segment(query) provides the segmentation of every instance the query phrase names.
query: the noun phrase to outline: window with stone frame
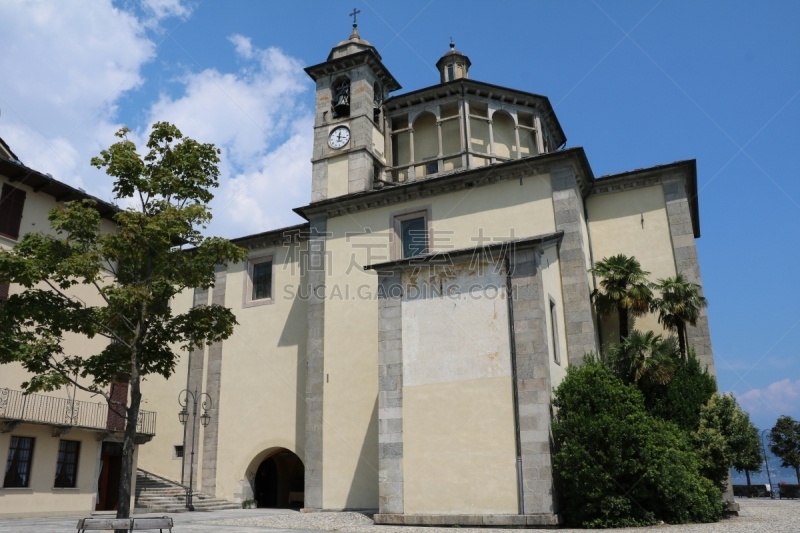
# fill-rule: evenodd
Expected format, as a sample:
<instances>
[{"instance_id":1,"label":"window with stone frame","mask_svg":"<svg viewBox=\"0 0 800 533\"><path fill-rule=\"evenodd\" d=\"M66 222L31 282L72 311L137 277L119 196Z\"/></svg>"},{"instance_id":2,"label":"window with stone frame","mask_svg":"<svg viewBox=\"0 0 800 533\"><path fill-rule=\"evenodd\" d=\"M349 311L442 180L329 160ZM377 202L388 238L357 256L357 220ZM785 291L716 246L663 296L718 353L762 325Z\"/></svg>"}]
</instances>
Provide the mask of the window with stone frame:
<instances>
[{"instance_id":1,"label":"window with stone frame","mask_svg":"<svg viewBox=\"0 0 800 533\"><path fill-rule=\"evenodd\" d=\"M551 324L550 333L551 341L553 348L553 352L554 362L559 365L561 364L559 345L558 339L559 341L557 322L557 316L556 303L551 297L549 300L550 314L550 326Z\"/></svg>"},{"instance_id":2,"label":"window with stone frame","mask_svg":"<svg viewBox=\"0 0 800 533\"><path fill-rule=\"evenodd\" d=\"M12 436L10 442L7 459L4 479L3 488L27 488L30 484L31 467L35 441L33 437Z\"/></svg>"},{"instance_id":3,"label":"window with stone frame","mask_svg":"<svg viewBox=\"0 0 800 533\"><path fill-rule=\"evenodd\" d=\"M69 440L59 440L59 447L54 485L55 488L75 488L77 483L78 462L80 449L80 442Z\"/></svg>"},{"instance_id":4,"label":"window with stone frame","mask_svg":"<svg viewBox=\"0 0 800 533\"><path fill-rule=\"evenodd\" d=\"M244 291L243 306L248 307L272 303L274 299L273 255L272 254L259 257L250 258L247 263L247 274L244 286Z\"/></svg>"},{"instance_id":5,"label":"window with stone frame","mask_svg":"<svg viewBox=\"0 0 800 533\"><path fill-rule=\"evenodd\" d=\"M429 254L429 230L428 226L429 218L428 210L417 211L395 215L393 223L396 243L395 250L395 255L396 259L406 259L422 255Z\"/></svg>"}]
</instances>

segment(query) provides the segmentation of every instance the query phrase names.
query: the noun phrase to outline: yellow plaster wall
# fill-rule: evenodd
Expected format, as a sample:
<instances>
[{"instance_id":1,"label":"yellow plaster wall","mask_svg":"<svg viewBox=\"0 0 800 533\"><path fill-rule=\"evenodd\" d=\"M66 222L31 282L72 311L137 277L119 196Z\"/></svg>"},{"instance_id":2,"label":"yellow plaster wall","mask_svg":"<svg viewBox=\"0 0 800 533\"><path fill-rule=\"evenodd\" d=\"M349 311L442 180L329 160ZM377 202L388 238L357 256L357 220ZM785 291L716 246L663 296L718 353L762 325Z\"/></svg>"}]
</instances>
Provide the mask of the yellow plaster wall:
<instances>
[{"instance_id":1,"label":"yellow plaster wall","mask_svg":"<svg viewBox=\"0 0 800 533\"><path fill-rule=\"evenodd\" d=\"M414 150L414 162L420 162L425 161L436 157L439 152L438 129L436 122L436 117L432 113L426 112L419 115L415 120L413 124Z\"/></svg>"},{"instance_id":2,"label":"yellow plaster wall","mask_svg":"<svg viewBox=\"0 0 800 533\"><path fill-rule=\"evenodd\" d=\"M390 260L389 230L392 216L398 209L397 205L328 219L327 231L331 234L325 246L332 270L326 280L325 333L325 375L323 443L323 507L330 508L377 508L377 394L378 312L376 297L377 284L375 273L362 271L363 265ZM511 181L500 182L487 186L403 203L401 209L405 211L430 207L434 240L430 244L431 252L475 246L482 234L484 244L492 239L507 240L512 232L516 239L555 231L549 174L544 174ZM367 228L372 233L353 237Z\"/></svg>"},{"instance_id":3,"label":"yellow plaster wall","mask_svg":"<svg viewBox=\"0 0 800 533\"><path fill-rule=\"evenodd\" d=\"M16 436L31 437L35 438L29 487L18 489L0 488L0 515L4 518L40 516L87 516L94 510L96 481L100 443L95 440L96 433L76 429L61 437L52 437L52 428L46 425L22 424L12 432L0 434L0 457L2 461L4 474L11 437ZM76 488L59 489L53 488L56 470L59 443L61 439L81 442L79 456Z\"/></svg>"},{"instance_id":4,"label":"yellow plaster wall","mask_svg":"<svg viewBox=\"0 0 800 533\"><path fill-rule=\"evenodd\" d=\"M549 356L551 385L554 390L566 375L568 360L564 305L563 304L564 296L562 290L560 267L560 263L556 246L551 246L543 251L541 259L542 280L546 298L546 321ZM556 303L556 330L560 359L560 364L555 362L554 351L554 346L551 340L552 323L550 311L550 297Z\"/></svg>"},{"instance_id":5,"label":"yellow plaster wall","mask_svg":"<svg viewBox=\"0 0 800 533\"><path fill-rule=\"evenodd\" d=\"M244 263L229 267L226 284L225 305L233 310L239 323L230 339L223 341L221 377L220 420L218 439L216 488L218 497L233 500L245 484L254 477L258 464L248 471L255 457L266 450L279 447L288 449L304 460L307 311L306 300L297 297L302 278L300 267L300 245L295 244L290 247L279 246L251 252L250 257L273 254L273 303L247 308L242 307L245 276ZM301 250L305 254L305 242Z\"/></svg>"},{"instance_id":6,"label":"yellow plaster wall","mask_svg":"<svg viewBox=\"0 0 800 533\"><path fill-rule=\"evenodd\" d=\"M178 413L181 408L178 402L179 392L186 387L186 377L188 372L189 354L179 350L178 346L173 346L173 350L180 354L173 372L169 379L156 375L149 376L142 384L142 409L157 412L157 425L155 438L139 449L139 463L142 468L171 480L180 481L182 460L174 457L174 445L183 445L183 436L184 426L178 421ZM170 303L174 315L184 313L191 308L193 300L193 290L189 289L182 292L174 297ZM187 453L191 443L187 443ZM186 479L188 485L188 471Z\"/></svg>"},{"instance_id":7,"label":"yellow plaster wall","mask_svg":"<svg viewBox=\"0 0 800 533\"><path fill-rule=\"evenodd\" d=\"M335 157L329 158L327 162L328 182L328 198L345 195L348 194L348 189L349 171L348 173L349 157L346 153Z\"/></svg>"},{"instance_id":8,"label":"yellow plaster wall","mask_svg":"<svg viewBox=\"0 0 800 533\"><path fill-rule=\"evenodd\" d=\"M19 233L21 239L27 233L41 233L54 236L58 234L51 228L48 218L48 213L59 205L52 196L34 192L32 188L20 182L12 182L12 186L25 191L26 195ZM99 353L108 342L105 337L97 336L93 340L78 334L65 333L63 345L65 355L75 355L86 356ZM31 376L19 364L14 363L0 366L0 388L8 388L21 391L21 384ZM103 305L103 300L92 285L75 285L65 292L89 305ZM96 402L100 399L74 387L67 387L47 394L51 396ZM7 250L11 249L19 242L0 235L0 248ZM100 229L104 232L114 231L113 222L101 218ZM9 289L9 294L17 294L25 290L20 285L12 284ZM4 176L0 176L0 184L9 181ZM43 283L37 287L47 290L48 286Z\"/></svg>"},{"instance_id":9,"label":"yellow plaster wall","mask_svg":"<svg viewBox=\"0 0 800 533\"><path fill-rule=\"evenodd\" d=\"M404 513L409 514L477 514L482 513L515 514L518 510L515 445L511 379L506 376L449 383L441 383L403 388L404 480Z\"/></svg>"},{"instance_id":10,"label":"yellow plaster wall","mask_svg":"<svg viewBox=\"0 0 800 533\"><path fill-rule=\"evenodd\" d=\"M496 156L507 158L517 158L515 125L511 116L507 113L503 111L498 111L493 114L492 124L493 134L493 150Z\"/></svg>"},{"instance_id":11,"label":"yellow plaster wall","mask_svg":"<svg viewBox=\"0 0 800 533\"><path fill-rule=\"evenodd\" d=\"M635 257L641 264L643 270L650 272L648 278L654 282L658 279L674 276L676 272L675 264L662 185L660 185L589 197L586 201L595 262L614 255L623 254ZM655 315L650 314L637 319L630 327L644 331L651 330L663 334L663 329L658 323ZM603 338L604 343L618 340L618 327L614 321L604 321ZM615 327L610 332L609 324Z\"/></svg>"},{"instance_id":12,"label":"yellow plaster wall","mask_svg":"<svg viewBox=\"0 0 800 533\"><path fill-rule=\"evenodd\" d=\"M383 135L377 127L373 126L372 131L372 137L373 149L380 158L385 160L385 140Z\"/></svg>"}]
</instances>

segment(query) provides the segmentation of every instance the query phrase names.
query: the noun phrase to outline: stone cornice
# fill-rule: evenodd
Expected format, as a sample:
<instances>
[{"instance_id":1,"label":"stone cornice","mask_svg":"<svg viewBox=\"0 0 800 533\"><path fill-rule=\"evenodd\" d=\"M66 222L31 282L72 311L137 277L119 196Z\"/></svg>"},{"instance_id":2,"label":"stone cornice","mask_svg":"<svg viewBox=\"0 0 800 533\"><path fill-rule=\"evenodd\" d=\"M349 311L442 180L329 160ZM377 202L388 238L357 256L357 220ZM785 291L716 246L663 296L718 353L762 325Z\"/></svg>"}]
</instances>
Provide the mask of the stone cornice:
<instances>
[{"instance_id":1,"label":"stone cornice","mask_svg":"<svg viewBox=\"0 0 800 533\"><path fill-rule=\"evenodd\" d=\"M491 166L457 171L452 173L385 187L379 189L323 200L303 207L295 208L295 212L307 219L317 216L334 217L400 203L419 198L429 197L515 179L521 179L528 176L548 173L551 169L569 165L573 167L583 197L589 193L594 177L583 149L579 147L496 164Z\"/></svg>"},{"instance_id":2,"label":"stone cornice","mask_svg":"<svg viewBox=\"0 0 800 533\"><path fill-rule=\"evenodd\" d=\"M389 92L401 89L401 86L394 77L382 63L380 57L374 49L369 49L347 55L339 58L335 58L325 62L307 67L303 70L315 81L321 77L339 72L343 70L363 65L368 65L374 71L376 75L386 87Z\"/></svg>"},{"instance_id":3,"label":"stone cornice","mask_svg":"<svg viewBox=\"0 0 800 533\"><path fill-rule=\"evenodd\" d=\"M557 147L565 144L567 139L549 99L545 96L470 79L462 78L452 81L427 87L388 98L383 104L388 115L402 108L409 107L431 102L458 94L467 97L471 95L496 101L502 104L508 104L532 108L540 113L547 123L557 142Z\"/></svg>"},{"instance_id":4,"label":"stone cornice","mask_svg":"<svg viewBox=\"0 0 800 533\"><path fill-rule=\"evenodd\" d=\"M393 269L414 269L426 264L442 266L452 264L452 258L472 257L477 252L491 252L498 251L503 253L497 258L501 259L517 250L533 248L546 244L559 242L563 237L564 231L555 232L536 236L499 242L494 242L484 245L447 251L438 252L397 260L364 266L363 270L386 271Z\"/></svg>"},{"instance_id":5,"label":"stone cornice","mask_svg":"<svg viewBox=\"0 0 800 533\"><path fill-rule=\"evenodd\" d=\"M696 160L692 159L614 174L598 177L594 182L588 196L596 196L652 186L675 180L682 181L685 187L690 210L695 239L700 237L699 203L698 198Z\"/></svg>"},{"instance_id":6,"label":"stone cornice","mask_svg":"<svg viewBox=\"0 0 800 533\"><path fill-rule=\"evenodd\" d=\"M230 242L249 250L256 250L284 244L306 240L310 232L310 224L304 223L255 234L231 239Z\"/></svg>"}]
</instances>

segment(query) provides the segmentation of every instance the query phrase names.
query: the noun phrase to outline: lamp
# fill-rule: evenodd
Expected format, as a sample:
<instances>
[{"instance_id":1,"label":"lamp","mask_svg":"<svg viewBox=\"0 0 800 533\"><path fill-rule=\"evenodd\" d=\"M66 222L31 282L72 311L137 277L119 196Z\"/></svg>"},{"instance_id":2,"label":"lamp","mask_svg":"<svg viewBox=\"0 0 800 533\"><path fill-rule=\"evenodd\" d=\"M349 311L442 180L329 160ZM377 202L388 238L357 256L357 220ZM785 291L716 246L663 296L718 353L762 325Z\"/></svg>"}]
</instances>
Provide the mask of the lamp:
<instances>
[{"instance_id":1,"label":"lamp","mask_svg":"<svg viewBox=\"0 0 800 533\"><path fill-rule=\"evenodd\" d=\"M203 412L203 413L200 418L201 419L201 423L203 427L207 427L209 423L211 418L209 414L207 412Z\"/></svg>"},{"instance_id":2,"label":"lamp","mask_svg":"<svg viewBox=\"0 0 800 533\"><path fill-rule=\"evenodd\" d=\"M179 420L182 425L186 425L185 424L188 418L188 413L185 407L184 409L179 412L178 417L179 415Z\"/></svg>"}]
</instances>

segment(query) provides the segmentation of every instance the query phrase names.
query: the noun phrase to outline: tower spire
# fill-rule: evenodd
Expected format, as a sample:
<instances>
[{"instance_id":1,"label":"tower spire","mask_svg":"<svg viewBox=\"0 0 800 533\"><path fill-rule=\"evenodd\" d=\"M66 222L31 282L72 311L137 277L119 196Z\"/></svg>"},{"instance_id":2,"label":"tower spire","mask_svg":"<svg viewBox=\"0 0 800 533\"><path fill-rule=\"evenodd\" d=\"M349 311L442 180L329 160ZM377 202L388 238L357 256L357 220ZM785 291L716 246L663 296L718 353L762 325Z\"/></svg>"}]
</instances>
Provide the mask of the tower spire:
<instances>
[{"instance_id":1,"label":"tower spire","mask_svg":"<svg viewBox=\"0 0 800 533\"><path fill-rule=\"evenodd\" d=\"M356 8L354 8L352 13L349 14L349 16L353 17L353 28L349 39L360 39L357 28L357 14L362 12Z\"/></svg>"}]
</instances>

